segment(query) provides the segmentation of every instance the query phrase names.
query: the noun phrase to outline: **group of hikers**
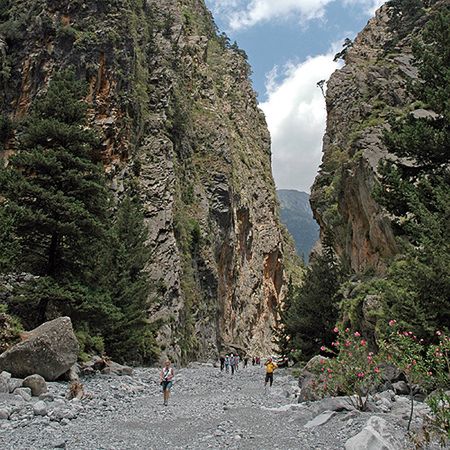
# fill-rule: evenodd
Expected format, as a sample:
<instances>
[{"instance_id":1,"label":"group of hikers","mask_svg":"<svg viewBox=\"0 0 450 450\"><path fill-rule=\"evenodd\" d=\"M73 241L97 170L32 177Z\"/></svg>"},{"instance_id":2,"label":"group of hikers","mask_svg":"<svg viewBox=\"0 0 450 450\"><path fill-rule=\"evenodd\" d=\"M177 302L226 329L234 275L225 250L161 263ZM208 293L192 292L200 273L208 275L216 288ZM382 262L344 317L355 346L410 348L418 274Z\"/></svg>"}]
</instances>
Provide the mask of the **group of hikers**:
<instances>
[{"instance_id":1,"label":"group of hikers","mask_svg":"<svg viewBox=\"0 0 450 450\"><path fill-rule=\"evenodd\" d=\"M171 361L167 359L160 373L160 384L162 387L163 392L164 406L167 406L170 395L171 388L173 384L174 370L171 365ZM220 356L220 371L224 370L228 373L231 371L232 376L239 369L240 355L231 353L224 356ZM273 383L273 373L278 367L271 357L269 357L264 364L265 368L265 376L264 387L267 388L267 383L271 387ZM252 357L252 366L256 365L261 366L262 364L260 357ZM249 359L247 356L243 358L243 367L246 368L248 364Z\"/></svg>"},{"instance_id":2,"label":"group of hikers","mask_svg":"<svg viewBox=\"0 0 450 450\"><path fill-rule=\"evenodd\" d=\"M226 373L229 373L231 370L231 374L234 375L235 371L237 371L239 367L240 357L238 354L235 354L231 353L230 355L226 354L225 356L221 355L219 359L220 359L220 369L222 372L225 368ZM247 367L248 361L248 357L245 357L243 360L244 367Z\"/></svg>"}]
</instances>

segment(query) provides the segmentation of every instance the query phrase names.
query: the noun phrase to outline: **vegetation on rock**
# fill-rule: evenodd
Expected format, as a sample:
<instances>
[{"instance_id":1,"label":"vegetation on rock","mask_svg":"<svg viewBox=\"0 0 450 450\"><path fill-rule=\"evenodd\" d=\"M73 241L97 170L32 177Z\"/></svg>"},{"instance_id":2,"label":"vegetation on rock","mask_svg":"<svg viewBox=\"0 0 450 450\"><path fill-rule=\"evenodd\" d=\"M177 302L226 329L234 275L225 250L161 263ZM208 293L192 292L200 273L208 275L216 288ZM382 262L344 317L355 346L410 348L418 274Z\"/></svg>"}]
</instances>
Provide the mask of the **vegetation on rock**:
<instances>
[{"instance_id":1,"label":"vegetation on rock","mask_svg":"<svg viewBox=\"0 0 450 450\"><path fill-rule=\"evenodd\" d=\"M100 162L99 139L92 130L86 128L86 104L82 99L85 89L72 72L64 71L54 76L45 94L35 101L29 115L17 126L18 148L0 173L0 185L4 199L1 205L2 233L8 233L1 245L6 247L2 262L2 271L21 270L40 277L18 288L9 305L10 312L21 318L27 328L34 327L51 318L63 314L71 316L80 334L84 350L102 350L104 344L109 354L121 360L147 362L154 358L153 329L146 324L146 287L142 274L149 256L146 247L142 212L139 204L126 198L119 206L116 221L111 220L110 211L113 204L108 192L103 168Z\"/></svg>"}]
</instances>

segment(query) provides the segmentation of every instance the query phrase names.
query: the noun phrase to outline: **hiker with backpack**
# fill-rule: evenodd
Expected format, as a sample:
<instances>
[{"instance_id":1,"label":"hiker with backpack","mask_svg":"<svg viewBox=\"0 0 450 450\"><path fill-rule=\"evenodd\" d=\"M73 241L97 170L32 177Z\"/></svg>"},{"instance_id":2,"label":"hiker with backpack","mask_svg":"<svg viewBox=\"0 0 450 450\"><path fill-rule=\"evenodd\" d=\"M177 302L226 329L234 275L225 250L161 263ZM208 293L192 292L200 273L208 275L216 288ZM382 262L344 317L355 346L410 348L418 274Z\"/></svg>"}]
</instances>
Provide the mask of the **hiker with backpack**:
<instances>
[{"instance_id":1,"label":"hiker with backpack","mask_svg":"<svg viewBox=\"0 0 450 450\"><path fill-rule=\"evenodd\" d=\"M170 394L170 390L173 384L174 372L173 367L172 369L170 360L166 360L165 364L161 371L160 376L160 384L163 390L164 406L167 406Z\"/></svg>"}]
</instances>

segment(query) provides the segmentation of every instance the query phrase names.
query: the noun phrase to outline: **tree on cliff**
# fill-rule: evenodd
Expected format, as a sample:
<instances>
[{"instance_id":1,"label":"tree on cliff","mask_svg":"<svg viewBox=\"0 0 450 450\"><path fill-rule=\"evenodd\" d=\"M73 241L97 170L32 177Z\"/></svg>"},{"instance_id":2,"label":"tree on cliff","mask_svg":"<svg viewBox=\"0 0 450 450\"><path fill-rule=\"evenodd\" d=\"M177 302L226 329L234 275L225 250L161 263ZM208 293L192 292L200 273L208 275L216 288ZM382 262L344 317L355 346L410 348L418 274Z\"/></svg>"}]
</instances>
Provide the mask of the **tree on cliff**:
<instances>
[{"instance_id":1,"label":"tree on cliff","mask_svg":"<svg viewBox=\"0 0 450 450\"><path fill-rule=\"evenodd\" d=\"M104 236L107 216L108 196L102 168L99 164L98 140L93 132L84 128L87 105L80 99L85 87L69 72L54 76L45 95L36 100L19 134L17 153L11 157L1 177L1 189L9 209L16 219L16 233L20 237L22 249L21 262L22 268L36 274L59 279L73 275L88 268L92 253L92 242Z\"/></svg>"},{"instance_id":2,"label":"tree on cliff","mask_svg":"<svg viewBox=\"0 0 450 450\"><path fill-rule=\"evenodd\" d=\"M450 238L449 232L450 204L450 156L449 152L450 130L450 6L445 6L427 23L420 40L413 45L414 58L420 74L420 80L413 88L417 98L430 110L425 117L411 114L399 121L392 121L392 130L385 135L388 149L399 159L384 162L381 168L382 178L379 199L395 218L394 223L405 247L405 255L391 265L387 282L391 285L385 294L391 316L402 320L419 335L425 337L438 328L448 327L450 320Z\"/></svg>"},{"instance_id":3,"label":"tree on cliff","mask_svg":"<svg viewBox=\"0 0 450 450\"><path fill-rule=\"evenodd\" d=\"M11 311L19 316L29 328L44 322L50 307L54 313L70 315L78 331L83 350L103 351L105 342L108 353L121 361L150 362L156 355L153 329L146 321L146 303L149 287L143 272L149 257L142 207L138 201L127 196L117 207L116 221L111 216L112 205L100 159L100 142L94 131L87 127L86 119L87 105L82 99L87 86L75 78L73 73L66 71L54 76L46 93L36 100L18 132L18 151L0 172L0 187L4 199L0 213L0 224L7 225L0 233L0 237L11 236L10 245L1 244L0 249L7 250L6 256L0 258L0 269L23 270L41 276L36 280L27 284L11 302Z\"/></svg>"}]
</instances>

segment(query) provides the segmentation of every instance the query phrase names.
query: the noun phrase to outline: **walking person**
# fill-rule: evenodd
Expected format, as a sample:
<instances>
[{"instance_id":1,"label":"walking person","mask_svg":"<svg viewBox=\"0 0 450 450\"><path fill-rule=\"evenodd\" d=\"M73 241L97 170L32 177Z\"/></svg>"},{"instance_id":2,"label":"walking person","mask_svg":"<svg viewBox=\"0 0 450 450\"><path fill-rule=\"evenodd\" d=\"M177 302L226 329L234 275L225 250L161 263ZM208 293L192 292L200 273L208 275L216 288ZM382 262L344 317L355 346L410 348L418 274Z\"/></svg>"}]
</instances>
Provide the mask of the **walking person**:
<instances>
[{"instance_id":1,"label":"walking person","mask_svg":"<svg viewBox=\"0 0 450 450\"><path fill-rule=\"evenodd\" d=\"M225 357L222 355L220 355L220 368L221 372L223 371L225 364Z\"/></svg>"},{"instance_id":2,"label":"walking person","mask_svg":"<svg viewBox=\"0 0 450 450\"><path fill-rule=\"evenodd\" d=\"M173 384L174 372L173 367L172 369L170 360L166 360L165 364L161 371L160 376L160 384L163 390L164 406L167 406L170 394L170 391Z\"/></svg>"},{"instance_id":3,"label":"walking person","mask_svg":"<svg viewBox=\"0 0 450 450\"><path fill-rule=\"evenodd\" d=\"M271 357L269 357L265 364L266 369L266 373L264 386L266 391L267 391L267 383L270 382L270 387L272 387L273 381L273 375L274 371L278 368L276 364L273 362Z\"/></svg>"},{"instance_id":4,"label":"walking person","mask_svg":"<svg viewBox=\"0 0 450 450\"><path fill-rule=\"evenodd\" d=\"M230 363L231 371L231 375L234 375L235 369L235 365L236 363L235 358L233 354L231 354L230 357Z\"/></svg>"},{"instance_id":5,"label":"walking person","mask_svg":"<svg viewBox=\"0 0 450 450\"><path fill-rule=\"evenodd\" d=\"M244 368L246 368L249 360L249 358L250 357L246 356L244 358Z\"/></svg>"},{"instance_id":6,"label":"walking person","mask_svg":"<svg viewBox=\"0 0 450 450\"><path fill-rule=\"evenodd\" d=\"M225 369L226 373L229 373L230 362L230 358L228 354L226 354L224 363L225 365Z\"/></svg>"}]
</instances>

